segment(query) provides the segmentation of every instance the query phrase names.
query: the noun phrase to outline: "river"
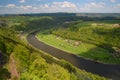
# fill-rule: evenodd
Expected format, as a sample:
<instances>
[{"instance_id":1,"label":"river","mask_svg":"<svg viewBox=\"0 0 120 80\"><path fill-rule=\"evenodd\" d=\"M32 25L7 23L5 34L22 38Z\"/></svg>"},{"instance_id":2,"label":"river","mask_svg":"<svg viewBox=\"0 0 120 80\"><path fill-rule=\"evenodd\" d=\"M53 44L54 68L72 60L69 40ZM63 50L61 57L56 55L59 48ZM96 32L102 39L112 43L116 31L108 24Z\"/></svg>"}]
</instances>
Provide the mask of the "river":
<instances>
[{"instance_id":1,"label":"river","mask_svg":"<svg viewBox=\"0 0 120 80\"><path fill-rule=\"evenodd\" d=\"M85 71L100 75L101 76L102 76L113 79L114 80L120 80L120 65L105 64L96 62L92 60L86 59L73 54L69 53L53 47L46 44L38 40L35 36L36 33L31 33L31 34L27 36L27 39L30 44L35 47L55 57L59 59L63 59L69 62L75 66L80 69L87 70Z\"/></svg>"}]
</instances>

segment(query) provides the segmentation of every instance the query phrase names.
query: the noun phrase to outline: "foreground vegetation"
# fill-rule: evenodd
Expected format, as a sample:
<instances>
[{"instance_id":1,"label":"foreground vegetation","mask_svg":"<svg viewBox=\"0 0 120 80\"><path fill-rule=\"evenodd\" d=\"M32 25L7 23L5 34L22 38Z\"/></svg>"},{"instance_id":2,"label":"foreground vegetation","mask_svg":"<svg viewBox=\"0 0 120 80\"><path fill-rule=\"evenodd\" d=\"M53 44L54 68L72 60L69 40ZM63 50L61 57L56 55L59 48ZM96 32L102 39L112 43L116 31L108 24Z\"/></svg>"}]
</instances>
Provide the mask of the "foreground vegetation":
<instances>
[{"instance_id":1,"label":"foreground vegetation","mask_svg":"<svg viewBox=\"0 0 120 80\"><path fill-rule=\"evenodd\" d=\"M23 33L30 31L34 29L40 28L42 27L32 27L37 25L34 23L39 23L39 21L41 25L43 19L43 22L47 20L50 20L50 17L45 18L43 17L36 18L36 17L31 18L31 17L17 16L19 17L9 17L1 18L1 20L5 21L5 24L1 26L0 27L0 65L0 80L6 80L12 78L10 79L17 80L107 80L106 78L95 75L82 70L79 70L69 63L63 60L57 60L52 57L48 55L38 51L33 48L22 41L20 39L20 35L21 31ZM17 72L19 75L17 76L11 75L10 67L9 65L11 61L10 62L10 58L11 54L15 62L14 64L16 65ZM46 27L41 28L44 29L46 29ZM45 23L43 24L44 26L45 24ZM32 21L33 23L31 23ZM32 26L29 26L30 25ZM49 30L49 27L48 28Z\"/></svg>"}]
</instances>

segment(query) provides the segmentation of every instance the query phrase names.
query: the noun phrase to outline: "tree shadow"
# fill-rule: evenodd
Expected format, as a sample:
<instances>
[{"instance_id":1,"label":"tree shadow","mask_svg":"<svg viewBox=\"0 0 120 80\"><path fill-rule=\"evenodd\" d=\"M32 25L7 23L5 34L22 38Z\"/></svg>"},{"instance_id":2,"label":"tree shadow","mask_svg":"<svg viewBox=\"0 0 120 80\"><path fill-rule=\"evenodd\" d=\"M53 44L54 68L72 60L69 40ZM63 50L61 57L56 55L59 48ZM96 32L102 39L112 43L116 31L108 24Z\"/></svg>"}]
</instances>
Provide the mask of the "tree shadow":
<instances>
[{"instance_id":1,"label":"tree shadow","mask_svg":"<svg viewBox=\"0 0 120 80\"><path fill-rule=\"evenodd\" d=\"M84 52L77 55L79 55L92 60L96 61L97 62L108 63L112 64L110 63L116 64L120 64L120 58L115 58L113 53L111 53L107 50L103 48L97 46L97 47L91 49L86 52Z\"/></svg>"},{"instance_id":2,"label":"tree shadow","mask_svg":"<svg viewBox=\"0 0 120 80\"><path fill-rule=\"evenodd\" d=\"M0 80L6 80L11 78L11 73L7 70L9 69L2 68L4 69L0 69Z\"/></svg>"},{"instance_id":3,"label":"tree shadow","mask_svg":"<svg viewBox=\"0 0 120 80\"><path fill-rule=\"evenodd\" d=\"M94 31L95 34L102 35L104 37L104 41L97 46L102 47L106 49L109 50L110 53L116 53L115 55L117 56L120 57L120 53L119 52L120 51L120 26L119 27L113 27L114 28L106 29L106 28L95 28ZM117 51L118 51L118 54ZM119 50L119 51L118 51Z\"/></svg>"}]
</instances>

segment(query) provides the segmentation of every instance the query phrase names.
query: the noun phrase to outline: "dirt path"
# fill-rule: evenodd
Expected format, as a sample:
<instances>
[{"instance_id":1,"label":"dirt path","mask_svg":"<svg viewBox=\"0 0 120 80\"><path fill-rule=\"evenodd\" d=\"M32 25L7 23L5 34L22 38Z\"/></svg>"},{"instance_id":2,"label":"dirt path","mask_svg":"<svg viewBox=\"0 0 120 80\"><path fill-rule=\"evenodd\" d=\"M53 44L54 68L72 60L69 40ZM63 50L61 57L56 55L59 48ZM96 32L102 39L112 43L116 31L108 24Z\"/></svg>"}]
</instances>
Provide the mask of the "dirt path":
<instances>
[{"instance_id":1,"label":"dirt path","mask_svg":"<svg viewBox=\"0 0 120 80\"><path fill-rule=\"evenodd\" d=\"M63 59L70 62L71 63L75 66L81 69L83 69L89 72L97 74L103 76L110 78L112 78L114 80L120 80L120 65L116 65L104 64L96 62L91 60L85 59L76 55L68 53L69 52L65 52L63 51L48 45L42 42L41 42L35 38L35 33L31 34L27 37L28 42L35 47L41 50L50 54L55 57L60 58L58 59Z\"/></svg>"},{"instance_id":2,"label":"dirt path","mask_svg":"<svg viewBox=\"0 0 120 80\"><path fill-rule=\"evenodd\" d=\"M11 80L14 80L12 79L17 80L18 80L19 76L19 73L17 72L16 65L15 61L12 55L10 55L10 59L9 66L10 69L9 69L11 73Z\"/></svg>"}]
</instances>

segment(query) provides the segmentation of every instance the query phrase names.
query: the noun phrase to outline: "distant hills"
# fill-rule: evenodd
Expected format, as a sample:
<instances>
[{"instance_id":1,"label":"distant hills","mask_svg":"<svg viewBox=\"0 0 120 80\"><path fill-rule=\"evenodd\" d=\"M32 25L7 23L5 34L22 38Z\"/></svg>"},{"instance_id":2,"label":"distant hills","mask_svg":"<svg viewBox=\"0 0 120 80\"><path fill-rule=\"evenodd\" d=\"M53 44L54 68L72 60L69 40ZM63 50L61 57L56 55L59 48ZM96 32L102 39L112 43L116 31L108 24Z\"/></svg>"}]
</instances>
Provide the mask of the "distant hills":
<instances>
[{"instance_id":1,"label":"distant hills","mask_svg":"<svg viewBox=\"0 0 120 80\"><path fill-rule=\"evenodd\" d=\"M14 15L19 16L78 16L81 17L79 16L84 17L99 17L97 18L104 17L109 17L120 18L120 13L32 13L28 14L4 14L0 16L16 16Z\"/></svg>"},{"instance_id":2,"label":"distant hills","mask_svg":"<svg viewBox=\"0 0 120 80\"><path fill-rule=\"evenodd\" d=\"M120 13L77 13L76 16L91 17L113 17L120 18Z\"/></svg>"}]
</instances>

